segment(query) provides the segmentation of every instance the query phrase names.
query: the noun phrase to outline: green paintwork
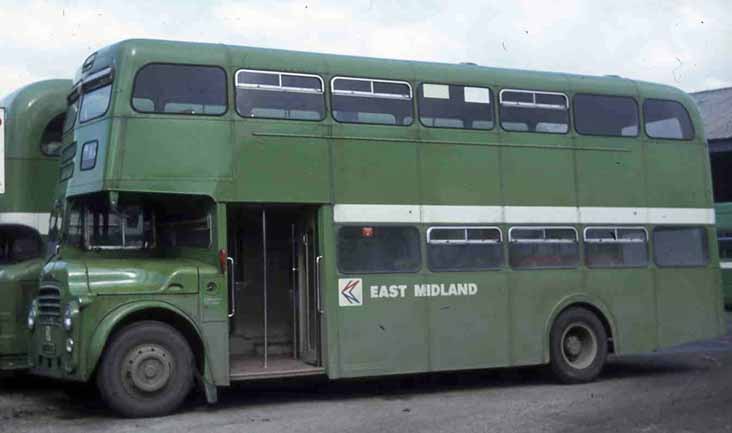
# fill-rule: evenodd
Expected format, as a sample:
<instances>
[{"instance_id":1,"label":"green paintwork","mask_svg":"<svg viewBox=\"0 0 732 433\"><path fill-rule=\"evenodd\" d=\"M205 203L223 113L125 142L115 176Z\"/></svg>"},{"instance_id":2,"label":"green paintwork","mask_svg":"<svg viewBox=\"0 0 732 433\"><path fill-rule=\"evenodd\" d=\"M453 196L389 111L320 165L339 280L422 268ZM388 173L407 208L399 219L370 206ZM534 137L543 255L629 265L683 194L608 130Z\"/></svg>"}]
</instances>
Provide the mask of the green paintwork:
<instances>
[{"instance_id":1,"label":"green paintwork","mask_svg":"<svg viewBox=\"0 0 732 433\"><path fill-rule=\"evenodd\" d=\"M470 281L482 287L476 298L367 299L361 308L338 308L335 231L333 204L428 204L461 205L665 207L712 208L708 159L698 110L688 95L675 88L614 77L599 77L315 54L209 44L130 40L100 50L88 75L113 64L115 73L111 105L108 115L78 126L65 142L99 140L99 155L95 169L75 173L64 192L69 198L103 190L124 193L171 193L209 196L215 201L215 239L210 252L194 257L182 250L171 261L116 254L67 251L47 266L41 284L57 279L64 303L84 294L92 300L81 312L80 329L74 336L81 362L68 371L41 361L34 372L74 380L89 380L108 336L126 314L125 305L134 310L158 303L168 304L192 323L207 349L204 380L217 385L229 384L229 361L226 276L217 267L216 251L227 246L227 208L242 203L305 203L317 205L324 302L321 351L327 375L332 378L544 363L548 361L548 335L553 319L569 305L585 304L599 311L607 321L616 354L642 352L686 341L717 336L723 332L718 256L710 244L710 264L699 269L660 269L653 265L639 269L605 270L501 270L476 273L430 273L425 263L417 274L362 275L365 292L372 285L413 284ZM578 92L634 96L640 103L646 98L675 99L687 108L698 133L692 141L651 140L643 133L637 138L602 137L504 132L499 126L488 132L425 128L417 122L408 127L340 124L328 115L322 123L240 118L234 108L233 75L240 68L317 73L327 82L335 75L407 80L415 87L421 82L448 82L492 87L494 97L502 87L562 91L571 97ZM142 66L152 62L218 65L227 70L229 109L223 116L208 118L167 114L139 114L130 105L134 75ZM174 279L189 288L198 269L198 292L171 293L165 286ZM66 286L67 270L76 269L88 276ZM38 330L34 350L41 354L45 336ZM58 347L65 337L55 333L51 339ZM201 289L214 281L217 288L210 292ZM428 225L418 225L423 237Z\"/></svg>"},{"instance_id":2,"label":"green paintwork","mask_svg":"<svg viewBox=\"0 0 732 433\"><path fill-rule=\"evenodd\" d=\"M21 88L4 98L0 105L6 108L5 129L5 192L0 195L0 213L48 213L50 208L58 173L58 159L41 153L42 135L48 124L66 111L66 96L71 88L71 80L47 80L37 82ZM37 283L43 263L43 259L34 259L19 263L0 265L0 293L3 299L0 309L0 370L28 368L27 354L30 334L26 324L28 308L37 288Z\"/></svg>"},{"instance_id":3,"label":"green paintwork","mask_svg":"<svg viewBox=\"0 0 732 433\"><path fill-rule=\"evenodd\" d=\"M716 224L718 229L728 231L732 231L732 203L715 203ZM721 275L724 298L725 305L729 308L732 308L732 269L727 269L723 268L721 271Z\"/></svg>"}]
</instances>

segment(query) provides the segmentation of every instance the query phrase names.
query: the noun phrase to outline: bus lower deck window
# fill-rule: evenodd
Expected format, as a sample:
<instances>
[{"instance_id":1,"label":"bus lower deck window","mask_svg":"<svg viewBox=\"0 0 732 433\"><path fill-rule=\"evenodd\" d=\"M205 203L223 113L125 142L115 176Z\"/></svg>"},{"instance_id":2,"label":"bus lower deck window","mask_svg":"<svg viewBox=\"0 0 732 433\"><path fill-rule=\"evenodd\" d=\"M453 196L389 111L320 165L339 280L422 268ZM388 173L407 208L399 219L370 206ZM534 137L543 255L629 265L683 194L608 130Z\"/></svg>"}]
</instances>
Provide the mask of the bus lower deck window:
<instances>
[{"instance_id":1,"label":"bus lower deck window","mask_svg":"<svg viewBox=\"0 0 732 433\"><path fill-rule=\"evenodd\" d=\"M500 229L493 227L430 227L427 232L427 257L430 270L435 271L470 271L498 269L504 264L503 244Z\"/></svg>"},{"instance_id":2,"label":"bus lower deck window","mask_svg":"<svg viewBox=\"0 0 732 433\"><path fill-rule=\"evenodd\" d=\"M421 262L420 249L420 238L419 231L413 226L345 226L338 229L337 249L339 270L344 273L387 273L414 272L418 270Z\"/></svg>"},{"instance_id":3,"label":"bus lower deck window","mask_svg":"<svg viewBox=\"0 0 732 433\"><path fill-rule=\"evenodd\" d=\"M577 232L573 227L512 227L509 231L509 260L511 267L519 269L534 268L569 268L576 267L579 261L579 254Z\"/></svg>"},{"instance_id":4,"label":"bus lower deck window","mask_svg":"<svg viewBox=\"0 0 732 433\"><path fill-rule=\"evenodd\" d=\"M592 268L629 267L642 267L648 265L647 236L645 228L631 227L589 227L584 230L585 254L585 259L587 266Z\"/></svg>"},{"instance_id":5,"label":"bus lower deck window","mask_svg":"<svg viewBox=\"0 0 732 433\"><path fill-rule=\"evenodd\" d=\"M720 259L727 260L732 260L732 231L718 231L718 241L719 253Z\"/></svg>"}]
</instances>

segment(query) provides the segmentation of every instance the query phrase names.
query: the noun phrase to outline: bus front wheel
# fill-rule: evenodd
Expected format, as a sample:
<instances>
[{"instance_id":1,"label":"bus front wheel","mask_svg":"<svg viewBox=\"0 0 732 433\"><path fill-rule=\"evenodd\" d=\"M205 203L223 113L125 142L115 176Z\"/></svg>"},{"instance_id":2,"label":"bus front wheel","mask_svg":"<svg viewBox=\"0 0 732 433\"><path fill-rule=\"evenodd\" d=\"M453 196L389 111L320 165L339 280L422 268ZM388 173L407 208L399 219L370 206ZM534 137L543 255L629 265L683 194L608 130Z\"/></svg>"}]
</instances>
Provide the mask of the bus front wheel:
<instances>
[{"instance_id":1,"label":"bus front wheel","mask_svg":"<svg viewBox=\"0 0 732 433\"><path fill-rule=\"evenodd\" d=\"M193 385L194 375L194 364L192 352L186 340L176 329L164 323L152 321L144 321L129 326L117 333L104 353L97 377L97 385L103 398L112 409L127 417L144 417L165 415L176 409L188 395Z\"/></svg>"},{"instance_id":2,"label":"bus front wheel","mask_svg":"<svg viewBox=\"0 0 732 433\"><path fill-rule=\"evenodd\" d=\"M553 324L550 335L550 362L553 373L562 383L582 383L594 380L601 372L607 358L607 334L602 324L596 315L587 309L576 307L572 307L560 314Z\"/></svg>"}]
</instances>

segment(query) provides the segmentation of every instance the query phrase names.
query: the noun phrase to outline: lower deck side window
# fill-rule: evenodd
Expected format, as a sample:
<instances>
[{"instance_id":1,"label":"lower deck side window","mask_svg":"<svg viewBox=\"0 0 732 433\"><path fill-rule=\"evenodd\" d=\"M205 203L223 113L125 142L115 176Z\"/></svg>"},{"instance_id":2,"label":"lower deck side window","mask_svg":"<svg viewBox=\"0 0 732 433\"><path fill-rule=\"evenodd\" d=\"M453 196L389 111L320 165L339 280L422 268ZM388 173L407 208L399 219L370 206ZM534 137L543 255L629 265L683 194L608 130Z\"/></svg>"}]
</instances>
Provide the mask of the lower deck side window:
<instances>
[{"instance_id":1,"label":"lower deck side window","mask_svg":"<svg viewBox=\"0 0 732 433\"><path fill-rule=\"evenodd\" d=\"M491 227L431 227L427 233L427 257L430 270L435 271L472 271L496 269L501 267L504 263L503 245L500 229Z\"/></svg>"},{"instance_id":2,"label":"lower deck side window","mask_svg":"<svg viewBox=\"0 0 732 433\"><path fill-rule=\"evenodd\" d=\"M338 231L337 241L338 269L344 273L385 273L414 272L419 269L421 260L419 231L415 227L409 226L343 226Z\"/></svg>"},{"instance_id":3,"label":"lower deck side window","mask_svg":"<svg viewBox=\"0 0 732 433\"><path fill-rule=\"evenodd\" d=\"M585 259L587 266L592 268L615 267L642 267L648 265L647 236L644 228L596 227L587 227L585 231Z\"/></svg>"},{"instance_id":4,"label":"lower deck side window","mask_svg":"<svg viewBox=\"0 0 732 433\"><path fill-rule=\"evenodd\" d=\"M573 227L512 227L509 232L509 260L511 267L520 269L533 268L569 268L577 266L579 259L579 253L577 233Z\"/></svg>"},{"instance_id":5,"label":"lower deck side window","mask_svg":"<svg viewBox=\"0 0 732 433\"><path fill-rule=\"evenodd\" d=\"M720 259L725 260L732 260L732 231L718 231L718 239L719 253Z\"/></svg>"},{"instance_id":6,"label":"lower deck side window","mask_svg":"<svg viewBox=\"0 0 732 433\"><path fill-rule=\"evenodd\" d=\"M656 227L653 232L654 250L654 258L657 265L661 267L682 267L705 266L708 262L709 258L707 234L704 227Z\"/></svg>"}]
</instances>

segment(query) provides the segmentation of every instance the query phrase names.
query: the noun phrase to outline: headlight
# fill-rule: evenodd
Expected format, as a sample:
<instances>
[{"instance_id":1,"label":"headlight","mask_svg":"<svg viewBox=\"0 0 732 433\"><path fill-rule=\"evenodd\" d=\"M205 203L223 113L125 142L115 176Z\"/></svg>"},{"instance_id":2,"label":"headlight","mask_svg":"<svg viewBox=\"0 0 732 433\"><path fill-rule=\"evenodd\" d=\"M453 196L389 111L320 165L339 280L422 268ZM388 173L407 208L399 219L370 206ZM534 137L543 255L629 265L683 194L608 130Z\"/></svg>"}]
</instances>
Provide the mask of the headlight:
<instances>
[{"instance_id":1,"label":"headlight","mask_svg":"<svg viewBox=\"0 0 732 433\"><path fill-rule=\"evenodd\" d=\"M29 330L33 330L34 327L36 322L38 311L38 305L37 300L33 300L30 306L27 319L27 325Z\"/></svg>"},{"instance_id":2,"label":"headlight","mask_svg":"<svg viewBox=\"0 0 732 433\"><path fill-rule=\"evenodd\" d=\"M63 320L63 326L66 331L71 331L73 327L73 321L74 317L78 312L78 307L75 302L70 302L66 307L64 311Z\"/></svg>"},{"instance_id":3,"label":"headlight","mask_svg":"<svg viewBox=\"0 0 732 433\"><path fill-rule=\"evenodd\" d=\"M66 331L71 331L71 330L73 326L72 311L71 306L70 304L66 306L63 317L63 326Z\"/></svg>"}]
</instances>

